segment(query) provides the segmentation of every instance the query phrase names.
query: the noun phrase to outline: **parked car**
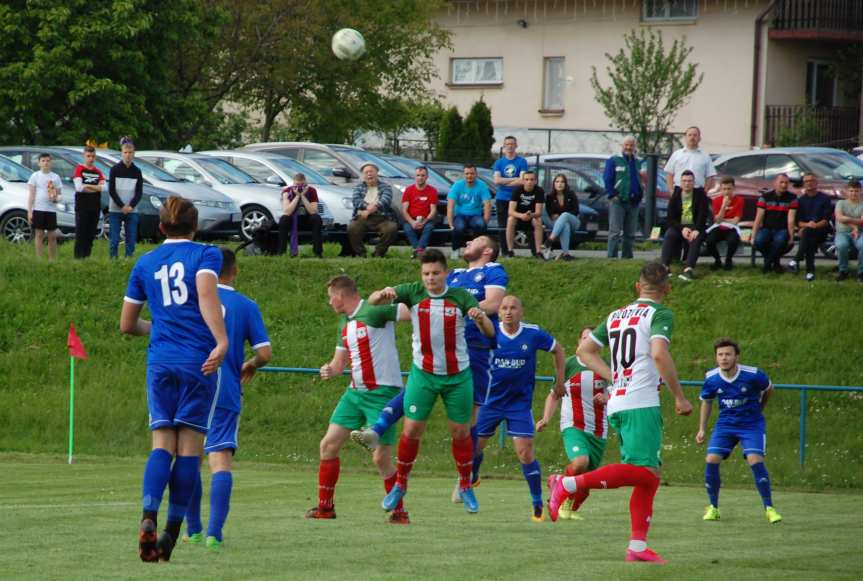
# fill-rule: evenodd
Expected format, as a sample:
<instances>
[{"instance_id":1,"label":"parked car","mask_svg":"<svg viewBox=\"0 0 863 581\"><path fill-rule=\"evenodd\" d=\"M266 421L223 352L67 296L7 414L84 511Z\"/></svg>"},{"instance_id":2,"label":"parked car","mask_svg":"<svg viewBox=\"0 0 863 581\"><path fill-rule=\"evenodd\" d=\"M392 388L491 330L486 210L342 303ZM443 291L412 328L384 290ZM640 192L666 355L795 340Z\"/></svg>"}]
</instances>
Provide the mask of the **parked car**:
<instances>
[{"instance_id":1,"label":"parked car","mask_svg":"<svg viewBox=\"0 0 863 581\"><path fill-rule=\"evenodd\" d=\"M803 173L812 172L817 176L820 190L828 194L836 200L843 197L843 189L849 179L863 180L863 162L845 151L830 148L812 147L795 147L763 149L722 155L714 162L719 174L735 177L737 191L745 197L744 220L754 220L756 202L761 192L772 189L775 177L783 172L791 179L793 193L799 194L801 190Z\"/></svg>"},{"instance_id":2,"label":"parked car","mask_svg":"<svg viewBox=\"0 0 863 581\"><path fill-rule=\"evenodd\" d=\"M269 223L273 229L277 228L278 220L282 213L280 198L280 190L277 186L259 183L255 178L224 160L201 154L193 154L165 151L139 151L137 156L153 163L176 177L193 182L210 186L231 198L240 208L242 216L240 232L243 239L247 241L252 239L254 232L261 228L265 223ZM326 205L321 203L319 209L325 228L330 228L333 223L333 217Z\"/></svg>"},{"instance_id":3,"label":"parked car","mask_svg":"<svg viewBox=\"0 0 863 581\"><path fill-rule=\"evenodd\" d=\"M240 235L241 210L232 199L208 186L179 179L162 169L144 159L136 158L134 163L141 169L145 184L149 184L185 198L192 202L198 210L198 238L207 239L222 239ZM109 167L121 161L122 155L120 151L108 149L97 149L97 159ZM63 147L77 153L83 153L83 147ZM155 208L161 205L154 203Z\"/></svg>"},{"instance_id":4,"label":"parked car","mask_svg":"<svg viewBox=\"0 0 863 581\"><path fill-rule=\"evenodd\" d=\"M22 243L30 240L32 236L32 230L27 215L27 204L29 192L27 182L34 171L17 163L7 157L0 155L0 234L6 241L14 243ZM75 229L74 204L74 199L65 189L63 198L55 204L57 215L58 228L62 234L73 234Z\"/></svg>"},{"instance_id":5,"label":"parked car","mask_svg":"<svg viewBox=\"0 0 863 581\"><path fill-rule=\"evenodd\" d=\"M604 171L606 162L610 158L610 154L587 153L555 153L532 156L529 161L538 158L540 162L564 162L574 166L587 174L597 183L602 184L604 180ZM657 198L670 198L663 168L664 164L660 162L657 166ZM642 159L641 176L642 187L647 188L647 161Z\"/></svg>"},{"instance_id":6,"label":"parked car","mask_svg":"<svg viewBox=\"0 0 863 581\"><path fill-rule=\"evenodd\" d=\"M447 179L451 184L460 179L463 179L464 164L452 162L446 162L432 161L425 164ZM485 183L493 196L496 192L496 185L493 178L493 171L487 168L481 168L477 167L477 177Z\"/></svg>"},{"instance_id":7,"label":"parked car","mask_svg":"<svg viewBox=\"0 0 863 581\"><path fill-rule=\"evenodd\" d=\"M345 186L337 186L332 184L315 169L296 160L279 154L265 151L223 150L200 151L199 153L224 160L246 172L260 182L274 185L281 188L291 183L296 173L304 173L306 182L314 187L318 194L319 202L327 206L333 217L333 230L345 230L351 221L353 209L352 196L352 188Z\"/></svg>"},{"instance_id":8,"label":"parked car","mask_svg":"<svg viewBox=\"0 0 863 581\"><path fill-rule=\"evenodd\" d=\"M272 152L295 159L313 168L335 185L348 185L352 188L361 177L360 168L366 163L372 162L379 168L379 178L394 187L392 205L400 217L401 213L401 194L408 185L414 183L414 179L377 155L354 146L334 144L323 144L307 142L271 142L246 145L243 150Z\"/></svg>"}]
</instances>

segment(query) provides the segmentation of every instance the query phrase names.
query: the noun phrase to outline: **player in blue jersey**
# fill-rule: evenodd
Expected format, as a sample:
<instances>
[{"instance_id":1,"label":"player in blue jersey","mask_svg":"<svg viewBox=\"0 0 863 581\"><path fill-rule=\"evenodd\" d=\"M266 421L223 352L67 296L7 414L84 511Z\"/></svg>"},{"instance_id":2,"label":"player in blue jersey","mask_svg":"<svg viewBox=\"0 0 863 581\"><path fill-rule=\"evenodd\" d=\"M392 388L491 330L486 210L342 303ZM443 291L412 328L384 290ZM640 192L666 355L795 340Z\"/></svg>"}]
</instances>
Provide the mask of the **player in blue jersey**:
<instances>
[{"instance_id":1,"label":"player in blue jersey","mask_svg":"<svg viewBox=\"0 0 863 581\"><path fill-rule=\"evenodd\" d=\"M167 238L162 245L141 257L132 269L121 314L120 327L122 333L149 337L147 368L147 394L150 430L152 434L152 450L145 468L143 486L143 513L139 533L139 556L144 562L169 561L191 497L197 484L204 439L214 412L219 386L219 369L228 349L228 340L217 290L217 281L223 257L217 248L192 241L197 227L197 210L190 201L172 195L160 209L160 230ZM170 480L169 506L165 531L157 538L157 515L165 489ZM140 319L144 302L148 303L152 321Z\"/></svg>"},{"instance_id":2,"label":"player in blue jersey","mask_svg":"<svg viewBox=\"0 0 863 581\"><path fill-rule=\"evenodd\" d=\"M447 286L454 288L463 288L469 291L495 325L497 321L497 311L505 294L509 279L503 266L495 262L499 253L499 244L489 236L483 235L469 241L464 250L464 258L468 263L467 268L454 269L447 276ZM474 385L474 402L471 435L474 446L474 453L472 482L475 487L479 479L479 467L482 461L482 454L478 447L476 428L478 410L485 402L488 396L491 356L495 341L485 337L471 319L465 323L465 333ZM387 404L376 423L368 429L352 431L351 438L368 449L376 449L380 437L403 416L404 390ZM454 502L461 502L458 484L451 497Z\"/></svg>"},{"instance_id":3,"label":"player in blue jersey","mask_svg":"<svg viewBox=\"0 0 863 581\"><path fill-rule=\"evenodd\" d=\"M772 504L770 480L764 461L766 443L765 422L763 410L773 390L773 385L765 372L757 368L738 364L740 352L738 344L730 338L721 338L714 344L715 356L718 367L706 373L701 393L700 426L695 440L700 444L704 442L707 425L711 413L713 400L718 400L719 414L708 444L705 471L705 483L710 503L703 518L708 521L720 520L718 504L720 481L719 464L728 457L738 443L752 471L757 489L762 499L767 520L772 524L783 520Z\"/></svg>"},{"instance_id":4,"label":"player in blue jersey","mask_svg":"<svg viewBox=\"0 0 863 581\"><path fill-rule=\"evenodd\" d=\"M523 307L521 301L513 295L507 295L502 300L499 310L500 321L495 325L497 342L492 361L490 386L488 396L478 415L477 428L480 449L483 449L502 421L507 421L507 434L513 438L514 448L521 464L523 474L528 484L533 505L532 520L539 522L543 520L542 479L539 462L535 458L533 440L535 426L532 409L536 370L536 353L540 350L550 352L554 355L555 377L554 391L560 398L565 392L565 356L563 347L548 333L537 325L522 323Z\"/></svg>"},{"instance_id":5,"label":"player in blue jersey","mask_svg":"<svg viewBox=\"0 0 863 581\"><path fill-rule=\"evenodd\" d=\"M223 540L222 529L229 513L232 484L232 459L238 447L238 431L242 400L242 385L251 381L257 369L267 364L272 358L271 343L259 309L256 303L235 290L233 284L239 272L235 253L229 249L221 248L222 266L219 278L218 292L222 307L229 344L229 348L221 368L221 382L216 408L204 445L212 475L210 489L210 511L207 535L204 540L200 511L202 492L200 475L186 515L188 534L186 541L194 544L204 542L211 550L220 550ZM248 342L255 354L245 361L245 346Z\"/></svg>"}]
</instances>

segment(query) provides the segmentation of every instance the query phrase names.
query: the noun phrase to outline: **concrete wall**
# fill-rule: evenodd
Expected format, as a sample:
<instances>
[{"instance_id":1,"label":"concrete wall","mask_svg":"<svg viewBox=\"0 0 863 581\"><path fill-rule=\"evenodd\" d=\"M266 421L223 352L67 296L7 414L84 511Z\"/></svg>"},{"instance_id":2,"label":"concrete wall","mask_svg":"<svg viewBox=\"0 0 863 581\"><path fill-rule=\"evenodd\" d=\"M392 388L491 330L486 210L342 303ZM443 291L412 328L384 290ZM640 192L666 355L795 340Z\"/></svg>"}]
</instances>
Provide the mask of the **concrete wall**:
<instances>
[{"instance_id":1,"label":"concrete wall","mask_svg":"<svg viewBox=\"0 0 863 581\"><path fill-rule=\"evenodd\" d=\"M595 98L589 81L593 65L599 70L601 82L605 80L605 52L615 53L623 46L622 35L641 26L641 1L623 0L494 1L462 2L455 0L438 18L439 23L453 32L453 50L441 52L435 60L441 78L435 81L434 90L465 114L474 101L482 97L490 107L496 127L613 130ZM654 27L662 31L667 43L685 36L693 51L690 58L704 74L703 83L677 117L670 130L682 131L689 125L700 125L704 134L703 147L714 153L749 148L752 94L754 27L755 18L766 6L766 0L701 0L696 23L663 23ZM448 86L451 57L503 57L503 85L499 87L459 88ZM542 115L543 57L564 56L566 60L565 112L560 116ZM519 27L518 20L527 22L527 28Z\"/></svg>"}]
</instances>

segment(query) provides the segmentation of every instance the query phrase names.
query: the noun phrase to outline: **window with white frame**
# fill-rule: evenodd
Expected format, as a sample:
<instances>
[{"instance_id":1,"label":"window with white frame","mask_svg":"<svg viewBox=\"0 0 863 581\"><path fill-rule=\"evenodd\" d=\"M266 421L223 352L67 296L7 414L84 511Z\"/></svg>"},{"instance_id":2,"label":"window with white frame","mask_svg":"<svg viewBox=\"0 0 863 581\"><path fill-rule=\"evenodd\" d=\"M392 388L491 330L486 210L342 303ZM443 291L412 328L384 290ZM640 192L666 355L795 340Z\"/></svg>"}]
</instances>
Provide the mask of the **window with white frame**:
<instances>
[{"instance_id":1,"label":"window with white frame","mask_svg":"<svg viewBox=\"0 0 863 581\"><path fill-rule=\"evenodd\" d=\"M647 21L668 20L693 20L697 18L698 14L698 0L644 0L643 5L643 20Z\"/></svg>"},{"instance_id":2,"label":"window with white frame","mask_svg":"<svg viewBox=\"0 0 863 581\"><path fill-rule=\"evenodd\" d=\"M451 85L495 85L503 83L503 60L500 56L490 58L455 58L451 59Z\"/></svg>"},{"instance_id":3,"label":"window with white frame","mask_svg":"<svg viewBox=\"0 0 863 581\"><path fill-rule=\"evenodd\" d=\"M564 57L546 57L544 60L544 75L543 98L542 109L546 111L564 111L565 69L565 61Z\"/></svg>"}]
</instances>

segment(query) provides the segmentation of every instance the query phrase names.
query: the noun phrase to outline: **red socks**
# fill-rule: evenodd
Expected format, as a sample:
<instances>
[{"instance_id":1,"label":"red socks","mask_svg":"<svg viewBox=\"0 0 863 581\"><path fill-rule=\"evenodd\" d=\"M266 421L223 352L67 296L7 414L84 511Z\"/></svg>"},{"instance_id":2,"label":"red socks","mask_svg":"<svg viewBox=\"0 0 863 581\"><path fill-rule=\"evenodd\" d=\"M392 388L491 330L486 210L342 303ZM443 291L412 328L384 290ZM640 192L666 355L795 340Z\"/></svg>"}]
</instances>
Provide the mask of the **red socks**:
<instances>
[{"instance_id":1,"label":"red socks","mask_svg":"<svg viewBox=\"0 0 863 581\"><path fill-rule=\"evenodd\" d=\"M652 514L653 500L660 481L658 477L645 467L622 464L606 465L591 472L576 476L576 500L581 492L587 493L589 489L604 488L611 489L623 486L634 486L630 501L631 533L631 540L646 540Z\"/></svg>"},{"instance_id":2,"label":"red socks","mask_svg":"<svg viewBox=\"0 0 863 581\"><path fill-rule=\"evenodd\" d=\"M420 443L420 439L413 439L406 436L402 435L399 440L397 452L397 479L396 483L405 491L407 490L407 481L418 453Z\"/></svg>"},{"instance_id":3,"label":"red socks","mask_svg":"<svg viewBox=\"0 0 863 581\"><path fill-rule=\"evenodd\" d=\"M390 492L392 488L397 482L398 472L396 471L390 476L384 479L384 485L386 493ZM403 511L403 502L404 501L400 500L395 509L396 512L400 512Z\"/></svg>"},{"instance_id":4,"label":"red socks","mask_svg":"<svg viewBox=\"0 0 863 581\"><path fill-rule=\"evenodd\" d=\"M589 490L578 490L571 495L572 503L572 507L570 508L574 511L577 511L583 503L589 496Z\"/></svg>"},{"instance_id":5,"label":"red socks","mask_svg":"<svg viewBox=\"0 0 863 581\"><path fill-rule=\"evenodd\" d=\"M471 487L473 460L473 449L471 437L469 437L459 440L452 439L452 454L455 461L459 477L459 485L461 489L466 489Z\"/></svg>"},{"instance_id":6,"label":"red socks","mask_svg":"<svg viewBox=\"0 0 863 581\"><path fill-rule=\"evenodd\" d=\"M624 464L614 464L601 467L593 471L576 476L576 490L583 490L603 488L613 489L625 486L652 486L655 480L658 486L658 479L647 467Z\"/></svg>"},{"instance_id":7,"label":"red socks","mask_svg":"<svg viewBox=\"0 0 863 581\"><path fill-rule=\"evenodd\" d=\"M327 460L321 460L319 467L319 508L328 510L333 509L334 504L333 500L335 487L338 480L340 469L340 462L339 458Z\"/></svg>"}]
</instances>

